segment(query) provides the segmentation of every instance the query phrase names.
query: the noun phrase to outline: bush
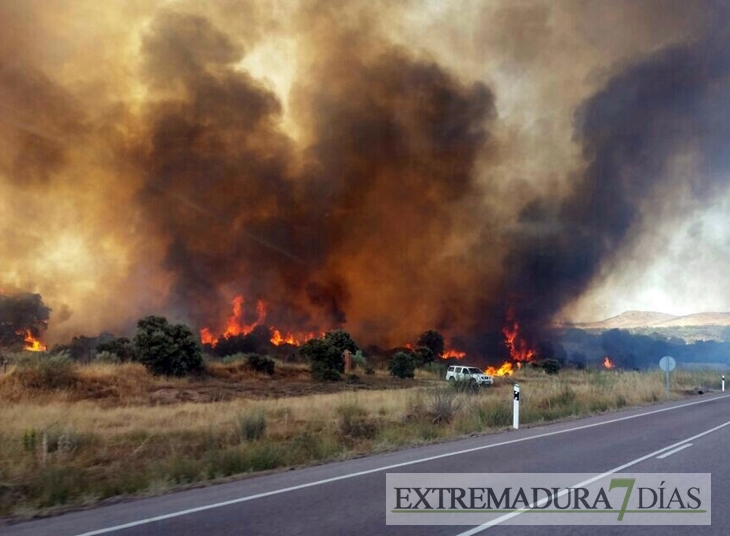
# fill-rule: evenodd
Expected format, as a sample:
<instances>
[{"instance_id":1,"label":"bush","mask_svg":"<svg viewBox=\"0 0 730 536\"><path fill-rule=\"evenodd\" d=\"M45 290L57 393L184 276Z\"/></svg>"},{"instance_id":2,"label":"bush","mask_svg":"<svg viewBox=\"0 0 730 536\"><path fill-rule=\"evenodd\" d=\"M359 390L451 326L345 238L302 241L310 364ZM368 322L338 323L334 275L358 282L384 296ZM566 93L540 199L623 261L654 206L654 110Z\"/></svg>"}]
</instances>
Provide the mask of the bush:
<instances>
[{"instance_id":1,"label":"bush","mask_svg":"<svg viewBox=\"0 0 730 536\"><path fill-rule=\"evenodd\" d=\"M264 415L261 411L256 413L244 413L237 416L236 422L237 434L240 441L253 441L261 439L264 437L266 429L266 420Z\"/></svg>"},{"instance_id":2,"label":"bush","mask_svg":"<svg viewBox=\"0 0 730 536\"><path fill-rule=\"evenodd\" d=\"M46 390L68 389L74 386L78 380L78 377L73 362L65 355L50 356L52 357L40 356L34 357L20 362L14 374L24 387L33 389Z\"/></svg>"},{"instance_id":3,"label":"bush","mask_svg":"<svg viewBox=\"0 0 730 536\"><path fill-rule=\"evenodd\" d=\"M364 370L366 370L368 366L368 363L361 350L359 350L353 355L352 359L354 367L358 367Z\"/></svg>"},{"instance_id":4,"label":"bush","mask_svg":"<svg viewBox=\"0 0 730 536\"><path fill-rule=\"evenodd\" d=\"M465 393L475 393L479 391L480 387L474 379L462 379L458 380L448 382L456 392Z\"/></svg>"},{"instance_id":5,"label":"bush","mask_svg":"<svg viewBox=\"0 0 730 536\"><path fill-rule=\"evenodd\" d=\"M340 379L340 374L344 372L344 359L341 351L327 340L317 339L310 339L300 348L300 354L310 362L312 377L320 381L336 381Z\"/></svg>"},{"instance_id":6,"label":"bush","mask_svg":"<svg viewBox=\"0 0 730 536\"><path fill-rule=\"evenodd\" d=\"M348 332L340 329L330 331L325 334L324 340L339 351L342 355L346 349L347 350L354 354L360 349Z\"/></svg>"},{"instance_id":7,"label":"bush","mask_svg":"<svg viewBox=\"0 0 730 536\"><path fill-rule=\"evenodd\" d=\"M249 354L246 360L247 366L257 372L261 372L270 375L274 374L275 367L275 363L272 359L267 356L262 356L258 354Z\"/></svg>"},{"instance_id":8,"label":"bush","mask_svg":"<svg viewBox=\"0 0 730 536\"><path fill-rule=\"evenodd\" d=\"M422 367L435 361L436 357L434 353L429 347L425 346L420 346L415 349L415 352L414 352L418 362L418 366Z\"/></svg>"},{"instance_id":9,"label":"bush","mask_svg":"<svg viewBox=\"0 0 730 536\"><path fill-rule=\"evenodd\" d=\"M117 362L136 361L137 357L135 351L134 346L128 338L124 337L120 337L100 344L96 346L97 358L99 360L99 354L108 353L117 356Z\"/></svg>"},{"instance_id":10,"label":"bush","mask_svg":"<svg viewBox=\"0 0 730 536\"><path fill-rule=\"evenodd\" d=\"M444 337L438 332L434 330L428 330L419 337L417 342L417 346L421 347L421 346L429 348L435 356L440 356L444 353L445 345Z\"/></svg>"},{"instance_id":11,"label":"bush","mask_svg":"<svg viewBox=\"0 0 730 536\"><path fill-rule=\"evenodd\" d=\"M439 389L430 392L427 399L427 403L428 411L434 424L445 424L450 423L455 415L461 407L461 405L454 392L444 389Z\"/></svg>"},{"instance_id":12,"label":"bush","mask_svg":"<svg viewBox=\"0 0 730 536\"><path fill-rule=\"evenodd\" d=\"M339 415L339 430L342 435L353 438L363 438L372 439L377 433L378 429L377 422L367 417L367 411L355 404L346 404L336 408Z\"/></svg>"},{"instance_id":13,"label":"bush","mask_svg":"<svg viewBox=\"0 0 730 536\"><path fill-rule=\"evenodd\" d=\"M560 362L554 359L546 359L541 362L542 369L543 368L547 374L552 375L557 375L561 367Z\"/></svg>"},{"instance_id":14,"label":"bush","mask_svg":"<svg viewBox=\"0 0 730 536\"><path fill-rule=\"evenodd\" d=\"M137 333L134 340L135 350L140 362L154 374L161 375L181 376L202 370L203 366L202 351L197 339L187 326L179 324L172 325L163 317L149 316L139 320Z\"/></svg>"},{"instance_id":15,"label":"bush","mask_svg":"<svg viewBox=\"0 0 730 536\"><path fill-rule=\"evenodd\" d=\"M391 375L402 379L414 377L416 366L416 360L412 353L398 352L394 356L389 366Z\"/></svg>"}]
</instances>

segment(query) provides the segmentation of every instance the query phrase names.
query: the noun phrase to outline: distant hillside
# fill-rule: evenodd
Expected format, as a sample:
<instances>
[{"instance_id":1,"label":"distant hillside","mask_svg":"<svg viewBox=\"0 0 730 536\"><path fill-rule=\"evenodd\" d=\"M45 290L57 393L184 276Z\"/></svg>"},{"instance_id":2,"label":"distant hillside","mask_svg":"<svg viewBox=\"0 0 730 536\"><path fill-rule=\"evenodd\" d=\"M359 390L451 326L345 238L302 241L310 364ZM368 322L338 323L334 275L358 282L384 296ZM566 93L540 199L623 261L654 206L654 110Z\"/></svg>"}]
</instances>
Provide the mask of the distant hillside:
<instances>
[{"instance_id":1,"label":"distant hillside","mask_svg":"<svg viewBox=\"0 0 730 536\"><path fill-rule=\"evenodd\" d=\"M635 334L650 335L656 334L665 337L674 337L681 338L688 342L703 340L729 340L727 327L730 326L730 312L710 312L698 313L682 316L677 316L659 312L641 311L628 311L618 315L601 321L573 324L572 327L593 331L605 331L613 329L620 329L629 331Z\"/></svg>"},{"instance_id":2,"label":"distant hillside","mask_svg":"<svg viewBox=\"0 0 730 536\"><path fill-rule=\"evenodd\" d=\"M601 330L618 329L627 329L658 326L668 322L672 322L684 318L660 312L640 311L627 311L611 318L594 322L575 324L575 327L583 329L597 329Z\"/></svg>"},{"instance_id":3,"label":"distant hillside","mask_svg":"<svg viewBox=\"0 0 730 536\"><path fill-rule=\"evenodd\" d=\"M721 326L730 326L730 313L726 312L707 312L705 313L698 313L674 318L658 325L661 327L699 326L708 326L712 325Z\"/></svg>"}]
</instances>

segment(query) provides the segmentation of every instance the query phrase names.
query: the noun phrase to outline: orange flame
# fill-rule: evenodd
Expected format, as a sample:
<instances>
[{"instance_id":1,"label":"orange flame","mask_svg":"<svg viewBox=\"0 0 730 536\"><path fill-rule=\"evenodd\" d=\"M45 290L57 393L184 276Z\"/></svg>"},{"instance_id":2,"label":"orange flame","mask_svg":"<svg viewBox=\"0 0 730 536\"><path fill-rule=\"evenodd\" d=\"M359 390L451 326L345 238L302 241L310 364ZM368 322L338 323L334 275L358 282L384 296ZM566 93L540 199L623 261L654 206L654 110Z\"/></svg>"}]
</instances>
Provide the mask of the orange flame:
<instances>
[{"instance_id":1,"label":"orange flame","mask_svg":"<svg viewBox=\"0 0 730 536\"><path fill-rule=\"evenodd\" d=\"M317 334L313 332L295 334L288 332L284 334L279 329L273 329L272 335L270 342L276 346L287 344L295 346L300 346L305 342L313 338L317 338ZM319 336L323 337L324 333Z\"/></svg>"},{"instance_id":2,"label":"orange flame","mask_svg":"<svg viewBox=\"0 0 730 536\"><path fill-rule=\"evenodd\" d=\"M532 361L535 356L535 352L529 346L525 340L519 336L519 324L515 317L514 309L510 308L507 313L506 323L502 330L505 340L505 345L509 350L511 360L518 363Z\"/></svg>"},{"instance_id":3,"label":"orange flame","mask_svg":"<svg viewBox=\"0 0 730 536\"><path fill-rule=\"evenodd\" d=\"M243 295L236 295L233 300L233 309L231 314L227 320L226 327L221 337L228 337L240 335L247 335L255 328L265 322L267 312L265 303L258 299L256 309L257 313L257 317L254 322L249 324L244 321L244 299ZM214 336L210 328L206 327L199 331L202 343L211 345L215 348L219 339Z\"/></svg>"},{"instance_id":4,"label":"orange flame","mask_svg":"<svg viewBox=\"0 0 730 536\"><path fill-rule=\"evenodd\" d=\"M199 332L201 342L215 347L218 343L219 339L229 337L241 335L247 335L253 331L256 327L265 325L267 314L267 310L266 303L262 300L258 300L256 308L257 314L256 320L251 323L247 323L244 319L245 312L244 307L245 301L243 295L236 295L232 302L232 311L227 320L225 329L220 337L216 337L210 327L203 327ZM269 327L272 331L270 342L276 346L287 344L298 346L312 338L316 338L317 334L313 332L295 334L291 332L284 332L273 327Z\"/></svg>"},{"instance_id":5,"label":"orange flame","mask_svg":"<svg viewBox=\"0 0 730 536\"><path fill-rule=\"evenodd\" d=\"M443 358L441 359L447 359L452 358L461 359L465 357L466 353L454 349L450 349L445 351L441 357Z\"/></svg>"},{"instance_id":6,"label":"orange flame","mask_svg":"<svg viewBox=\"0 0 730 536\"><path fill-rule=\"evenodd\" d=\"M604 368L609 369L611 369L615 368L615 364L612 362L608 356L605 356L604 359L603 364Z\"/></svg>"},{"instance_id":7,"label":"orange flame","mask_svg":"<svg viewBox=\"0 0 730 536\"><path fill-rule=\"evenodd\" d=\"M508 376L513 374L513 366L511 362L504 362L501 366L497 368L489 366L485 371L485 374L496 376Z\"/></svg>"},{"instance_id":8,"label":"orange flame","mask_svg":"<svg viewBox=\"0 0 730 536\"><path fill-rule=\"evenodd\" d=\"M42 343L37 339L33 336L30 330L25 330L24 334L25 334L23 350L28 351L37 352L46 351L48 347Z\"/></svg>"}]
</instances>

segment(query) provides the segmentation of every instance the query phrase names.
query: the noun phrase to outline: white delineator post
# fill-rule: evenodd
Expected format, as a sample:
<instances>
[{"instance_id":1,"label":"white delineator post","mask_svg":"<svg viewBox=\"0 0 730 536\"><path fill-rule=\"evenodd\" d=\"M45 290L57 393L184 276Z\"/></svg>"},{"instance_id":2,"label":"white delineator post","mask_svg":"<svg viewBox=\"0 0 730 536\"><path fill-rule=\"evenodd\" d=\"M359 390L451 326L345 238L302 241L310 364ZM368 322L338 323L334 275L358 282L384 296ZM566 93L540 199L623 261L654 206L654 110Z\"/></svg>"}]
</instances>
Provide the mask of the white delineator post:
<instances>
[{"instance_id":1,"label":"white delineator post","mask_svg":"<svg viewBox=\"0 0 730 536\"><path fill-rule=\"evenodd\" d=\"M519 429L519 414L520 392L520 388L518 384L514 384L513 389L513 427L515 430Z\"/></svg>"},{"instance_id":2,"label":"white delineator post","mask_svg":"<svg viewBox=\"0 0 730 536\"><path fill-rule=\"evenodd\" d=\"M722 392L725 392L725 375L722 375Z\"/></svg>"}]
</instances>

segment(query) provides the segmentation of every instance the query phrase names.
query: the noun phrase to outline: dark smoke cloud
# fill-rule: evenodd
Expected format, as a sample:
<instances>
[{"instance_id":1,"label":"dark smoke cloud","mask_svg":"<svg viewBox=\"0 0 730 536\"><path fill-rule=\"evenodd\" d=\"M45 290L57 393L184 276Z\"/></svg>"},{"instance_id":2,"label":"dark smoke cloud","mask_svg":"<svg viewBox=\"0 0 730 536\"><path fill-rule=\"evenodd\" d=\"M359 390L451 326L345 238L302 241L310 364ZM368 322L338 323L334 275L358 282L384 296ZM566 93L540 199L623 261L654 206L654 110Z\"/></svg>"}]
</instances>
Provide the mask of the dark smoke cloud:
<instances>
[{"instance_id":1,"label":"dark smoke cloud","mask_svg":"<svg viewBox=\"0 0 730 536\"><path fill-rule=\"evenodd\" d=\"M730 63L727 8L718 5L713 13L715 20L704 38L692 43L668 47L626 67L576 111L575 134L582 147L587 166L585 172L575 178L572 193L560 204L546 198L527 204L520 217L521 231L505 261L505 300L517 302L519 313L535 336L547 327L550 318L586 290L602 270L607 270L634 241L647 234L659 215L665 224L673 212L684 218L728 186L730 123ZM699 163L690 173L676 173L672 167L675 157L689 155Z\"/></svg>"},{"instance_id":2,"label":"dark smoke cloud","mask_svg":"<svg viewBox=\"0 0 730 536\"><path fill-rule=\"evenodd\" d=\"M145 313L166 314L200 327L221 328L234 296L243 293L248 322L257 318L257 300L266 300L268 325L306 332L344 326L363 342L396 346L433 327L490 357L504 351L501 328L511 306L535 345L554 316L617 267L637 243L656 252L650 230L701 209L724 185L727 168L727 12L720 4L705 2L466 2L456 7L384 2L305 2L280 9L268 2L56 2L9 0L0 4L0 258L0 284L40 292L58 312L64 335L124 329ZM677 162L691 162L686 174Z\"/></svg>"},{"instance_id":3,"label":"dark smoke cloud","mask_svg":"<svg viewBox=\"0 0 730 536\"><path fill-rule=\"evenodd\" d=\"M4 294L0 292L0 348L9 348L18 349L22 347L24 341L28 334L38 339L48 327L51 309L44 304L40 295L27 293Z\"/></svg>"},{"instance_id":4,"label":"dark smoke cloud","mask_svg":"<svg viewBox=\"0 0 730 536\"><path fill-rule=\"evenodd\" d=\"M476 194L472 167L487 138L485 125L494 115L493 95L483 84L462 85L436 64L413 59L406 52L389 47L367 62L351 47L335 58L342 70L333 77L326 69L317 72L317 86L301 87L301 98L314 120L310 134L315 141L306 151L304 165L297 171L291 141L278 127L282 106L273 93L231 64L243 53L230 39L201 17L166 12L157 17L144 41L145 69L151 87L173 95L157 102L149 111L150 145L141 164L149 173L142 199L152 219L171 240L164 266L175 273L173 300L199 326L224 314L231 292L244 292L252 308L260 297L270 303L270 321L277 321L280 313L303 328L328 328L345 324L352 285L366 286L388 305L401 294L404 308L420 299L419 283L426 284L428 258L440 250L453 231L450 214L466 196ZM376 280L357 259L361 251L381 266ZM192 200L203 211L197 215L190 202L174 203L175 199Z\"/></svg>"}]
</instances>

